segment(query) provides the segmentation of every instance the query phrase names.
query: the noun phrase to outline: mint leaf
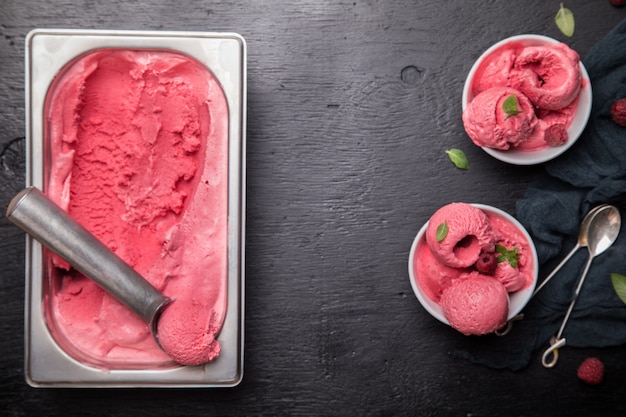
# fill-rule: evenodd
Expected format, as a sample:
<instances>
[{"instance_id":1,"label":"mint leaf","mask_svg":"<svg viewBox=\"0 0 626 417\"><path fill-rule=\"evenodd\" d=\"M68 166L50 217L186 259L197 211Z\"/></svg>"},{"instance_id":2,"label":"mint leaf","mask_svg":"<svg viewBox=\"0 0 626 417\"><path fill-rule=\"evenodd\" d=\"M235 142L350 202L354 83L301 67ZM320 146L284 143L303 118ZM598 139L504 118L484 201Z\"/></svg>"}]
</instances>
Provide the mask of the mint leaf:
<instances>
[{"instance_id":1,"label":"mint leaf","mask_svg":"<svg viewBox=\"0 0 626 417\"><path fill-rule=\"evenodd\" d=\"M574 16L572 11L564 7L562 2L558 11L555 17L555 22L560 31L567 37L571 37L574 35L575 25L575 21Z\"/></svg>"},{"instance_id":2,"label":"mint leaf","mask_svg":"<svg viewBox=\"0 0 626 417\"><path fill-rule=\"evenodd\" d=\"M453 148L445 151L451 161L457 168L465 170L469 169L469 162L465 154L462 150Z\"/></svg>"},{"instance_id":3,"label":"mint leaf","mask_svg":"<svg viewBox=\"0 0 626 417\"><path fill-rule=\"evenodd\" d=\"M622 302L626 303L626 276L616 273L610 273L612 284L617 295L622 301Z\"/></svg>"},{"instance_id":4,"label":"mint leaf","mask_svg":"<svg viewBox=\"0 0 626 417\"><path fill-rule=\"evenodd\" d=\"M447 235L449 229L447 224L448 223L444 222L440 224L439 224L436 230L436 240L437 242L441 242Z\"/></svg>"},{"instance_id":5,"label":"mint leaf","mask_svg":"<svg viewBox=\"0 0 626 417\"><path fill-rule=\"evenodd\" d=\"M507 115L506 119L507 119L512 116L522 113L522 110L519 110L516 96L514 94L510 94L504 101L502 105L502 109L506 114Z\"/></svg>"},{"instance_id":6,"label":"mint leaf","mask_svg":"<svg viewBox=\"0 0 626 417\"><path fill-rule=\"evenodd\" d=\"M497 259L498 263L507 261L513 269L517 267L519 260L519 250L516 246L509 250L502 245L496 244L495 247L496 252L498 252Z\"/></svg>"}]
</instances>

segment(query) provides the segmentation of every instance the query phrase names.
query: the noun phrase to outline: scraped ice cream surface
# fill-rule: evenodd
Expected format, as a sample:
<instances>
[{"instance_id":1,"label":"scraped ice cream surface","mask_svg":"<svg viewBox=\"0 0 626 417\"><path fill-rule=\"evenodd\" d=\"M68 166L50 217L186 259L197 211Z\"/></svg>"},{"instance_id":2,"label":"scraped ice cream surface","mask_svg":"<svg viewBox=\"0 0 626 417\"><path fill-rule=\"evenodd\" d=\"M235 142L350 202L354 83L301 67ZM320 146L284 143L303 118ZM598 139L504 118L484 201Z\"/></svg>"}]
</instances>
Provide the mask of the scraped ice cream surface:
<instances>
[{"instance_id":1,"label":"scraped ice cream surface","mask_svg":"<svg viewBox=\"0 0 626 417\"><path fill-rule=\"evenodd\" d=\"M73 357L89 365L112 369L135 369L169 367L178 364L197 365L214 360L221 353L217 337L222 327L226 310L227 284L227 204L228 168L227 103L221 87L210 71L196 60L178 52L165 50L138 50L106 48L86 53L67 65L56 78L46 98L46 155L47 171L46 192L51 198L157 288L174 301L163 311L158 324L159 347L142 319L56 256L45 253L49 290L45 302L48 325L57 343Z\"/></svg>"},{"instance_id":2,"label":"scraped ice cream surface","mask_svg":"<svg viewBox=\"0 0 626 417\"><path fill-rule=\"evenodd\" d=\"M411 265L416 283L428 299L440 307L445 318L452 327L465 335L484 335L500 329L506 322L509 313L510 296L533 285L535 277L535 261L531 244L517 226L495 212L485 210L468 203L452 203L438 209L430 218L423 237L417 244ZM494 265L486 265L484 259L491 259Z\"/></svg>"},{"instance_id":3,"label":"scraped ice cream surface","mask_svg":"<svg viewBox=\"0 0 626 417\"><path fill-rule=\"evenodd\" d=\"M552 125L560 124L567 128L572 124L576 113L579 95L584 82L581 72L579 55L564 43L546 43L542 45L526 45L520 42L512 41L504 44L489 53L478 66L471 81L467 104L462 116L464 128L472 141L479 146L505 151L511 149L523 151L535 151L555 146L554 142L544 139L546 130Z\"/></svg>"}]
</instances>

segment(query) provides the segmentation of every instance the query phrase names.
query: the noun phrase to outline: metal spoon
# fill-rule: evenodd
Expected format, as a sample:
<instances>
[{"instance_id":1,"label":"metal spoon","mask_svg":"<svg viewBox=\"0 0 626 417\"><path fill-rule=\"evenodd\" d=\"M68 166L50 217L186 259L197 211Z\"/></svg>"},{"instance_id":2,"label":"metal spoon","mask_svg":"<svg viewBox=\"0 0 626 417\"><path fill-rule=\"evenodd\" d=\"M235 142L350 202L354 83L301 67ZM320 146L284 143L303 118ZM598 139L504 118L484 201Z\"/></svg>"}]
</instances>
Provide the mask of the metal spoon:
<instances>
[{"instance_id":1,"label":"metal spoon","mask_svg":"<svg viewBox=\"0 0 626 417\"><path fill-rule=\"evenodd\" d=\"M620 213L616 207L608 205L598 210L589 223L588 236L588 245L589 257L577 284L573 298L569 306L560 328L557 334L550 339L550 346L544 353L542 357L542 363L544 367L550 368L557 364L558 358L558 349L566 345L566 339L561 337L578 297L590 266L594 258L607 250L616 240L620 230L621 222Z\"/></svg>"},{"instance_id":2,"label":"metal spoon","mask_svg":"<svg viewBox=\"0 0 626 417\"><path fill-rule=\"evenodd\" d=\"M148 323L155 339L158 344L157 329L157 320L162 310L170 303L171 299L162 294L113 252L39 190L33 186L23 190L14 197L7 208L6 218L72 265L76 269L94 281L105 290L138 314Z\"/></svg>"}]
</instances>

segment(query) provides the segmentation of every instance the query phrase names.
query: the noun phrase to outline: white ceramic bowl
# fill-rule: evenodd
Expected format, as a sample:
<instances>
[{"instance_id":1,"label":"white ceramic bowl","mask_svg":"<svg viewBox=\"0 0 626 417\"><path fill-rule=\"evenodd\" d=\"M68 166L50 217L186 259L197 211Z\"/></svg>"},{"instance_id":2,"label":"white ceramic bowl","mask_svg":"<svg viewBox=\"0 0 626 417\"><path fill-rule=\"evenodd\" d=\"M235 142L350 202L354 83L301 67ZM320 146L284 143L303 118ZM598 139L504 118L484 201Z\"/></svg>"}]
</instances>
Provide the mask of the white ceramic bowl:
<instances>
[{"instance_id":1,"label":"white ceramic bowl","mask_svg":"<svg viewBox=\"0 0 626 417\"><path fill-rule=\"evenodd\" d=\"M528 241L533 261L533 279L532 284L521 290L510 294L510 299L509 310L507 319L510 320L521 312L531 298L536 286L538 275L538 259L535 246L530 236L524 227L513 217L507 213L501 210L491 206L480 204L471 204L487 213L492 213L500 216L515 226L524 236ZM445 317L441 308L436 302L429 298L427 294L420 288L414 268L414 263L418 244L425 240L425 234L428 223L427 221L421 228L413 241L409 255L408 268L411 285L416 296L423 307L434 317L443 323L449 325L448 321Z\"/></svg>"},{"instance_id":2,"label":"white ceramic bowl","mask_svg":"<svg viewBox=\"0 0 626 417\"><path fill-rule=\"evenodd\" d=\"M583 83L580 93L577 110L572 123L568 129L568 142L562 146L550 147L535 151L508 150L504 151L486 147L481 148L493 157L507 163L518 165L530 165L539 164L555 158L570 148L578 139L582 133L590 116L592 104L592 91L590 79L586 69L581 61L580 66ZM530 34L523 34L510 37L499 41L484 52L473 65L465 81L462 97L462 109L465 109L473 97L470 97L470 91L473 79L477 70L481 64L489 55L502 46L508 43L515 42L527 46L538 46L560 42L552 38L546 36Z\"/></svg>"}]
</instances>

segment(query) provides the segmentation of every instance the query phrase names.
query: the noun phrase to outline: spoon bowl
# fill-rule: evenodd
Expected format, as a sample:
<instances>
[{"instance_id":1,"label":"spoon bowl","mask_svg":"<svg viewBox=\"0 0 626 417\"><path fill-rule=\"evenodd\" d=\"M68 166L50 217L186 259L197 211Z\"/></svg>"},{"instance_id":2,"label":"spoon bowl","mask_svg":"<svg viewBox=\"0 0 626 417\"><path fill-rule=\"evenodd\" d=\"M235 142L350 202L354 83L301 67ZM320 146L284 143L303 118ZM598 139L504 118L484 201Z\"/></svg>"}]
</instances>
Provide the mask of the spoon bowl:
<instances>
[{"instance_id":1,"label":"spoon bowl","mask_svg":"<svg viewBox=\"0 0 626 417\"><path fill-rule=\"evenodd\" d=\"M589 224L588 239L588 249L591 257L594 257L606 251L616 240L620 230L621 222L621 217L619 212L615 206L606 206L599 210Z\"/></svg>"}]
</instances>

